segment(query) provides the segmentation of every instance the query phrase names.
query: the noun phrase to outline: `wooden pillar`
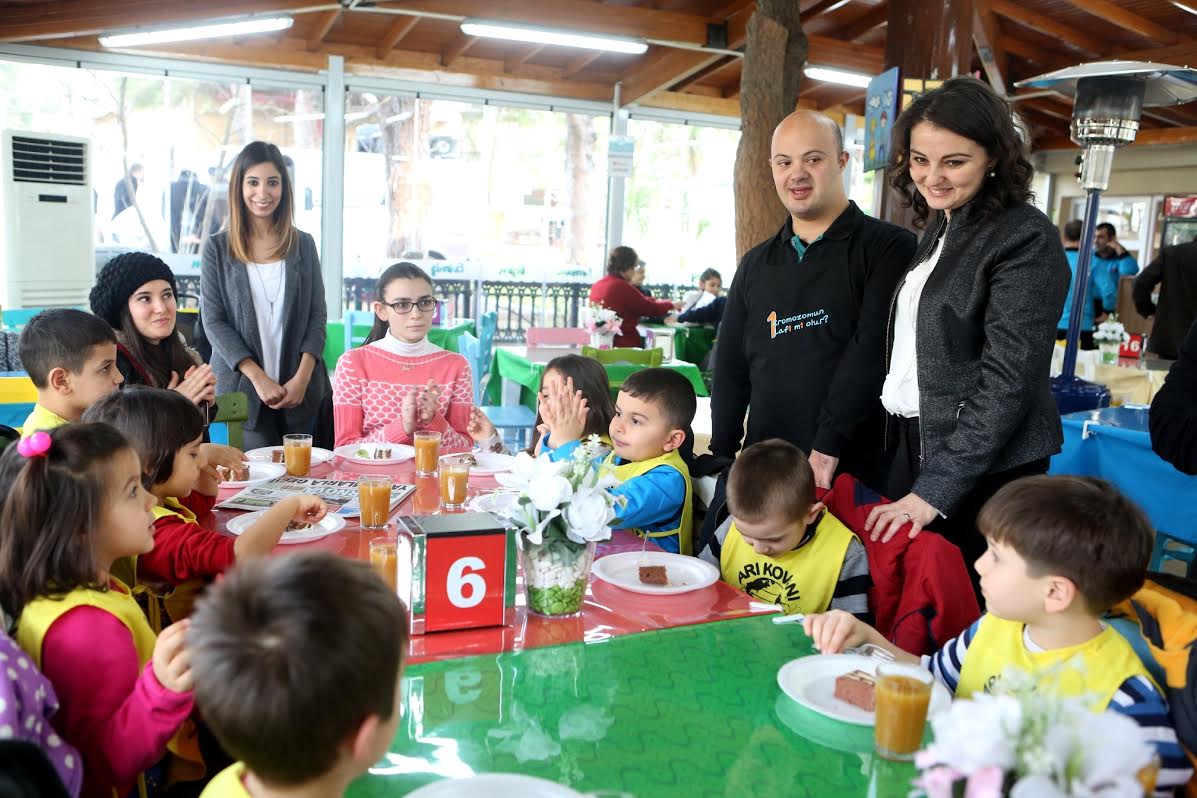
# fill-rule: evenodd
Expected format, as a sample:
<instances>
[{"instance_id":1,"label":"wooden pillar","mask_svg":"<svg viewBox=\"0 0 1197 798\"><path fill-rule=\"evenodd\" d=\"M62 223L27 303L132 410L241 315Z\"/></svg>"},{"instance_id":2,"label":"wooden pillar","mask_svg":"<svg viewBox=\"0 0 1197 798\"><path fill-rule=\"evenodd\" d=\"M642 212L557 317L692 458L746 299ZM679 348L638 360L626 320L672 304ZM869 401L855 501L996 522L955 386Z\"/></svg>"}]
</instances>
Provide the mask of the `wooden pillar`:
<instances>
[{"instance_id":1,"label":"wooden pillar","mask_svg":"<svg viewBox=\"0 0 1197 798\"><path fill-rule=\"evenodd\" d=\"M886 36L885 69L900 67L902 79L943 80L969 72L973 50L974 0L889 0ZM902 207L889 188L883 191L878 217L908 227L912 218L908 209Z\"/></svg>"}]
</instances>

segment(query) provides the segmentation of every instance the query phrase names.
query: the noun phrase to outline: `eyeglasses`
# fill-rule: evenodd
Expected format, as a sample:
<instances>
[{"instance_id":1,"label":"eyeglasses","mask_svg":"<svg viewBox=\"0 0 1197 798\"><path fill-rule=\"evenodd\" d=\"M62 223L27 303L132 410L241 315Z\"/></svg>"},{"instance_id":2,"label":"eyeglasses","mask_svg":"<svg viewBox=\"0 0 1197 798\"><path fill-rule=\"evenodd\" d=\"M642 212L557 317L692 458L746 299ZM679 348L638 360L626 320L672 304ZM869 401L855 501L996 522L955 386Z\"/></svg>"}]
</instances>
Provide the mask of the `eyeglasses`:
<instances>
[{"instance_id":1,"label":"eyeglasses","mask_svg":"<svg viewBox=\"0 0 1197 798\"><path fill-rule=\"evenodd\" d=\"M414 306L421 312L432 312L437 306L439 301L432 297L423 297L414 302L404 299L389 303L382 303L389 307L396 313L402 315L410 313Z\"/></svg>"}]
</instances>

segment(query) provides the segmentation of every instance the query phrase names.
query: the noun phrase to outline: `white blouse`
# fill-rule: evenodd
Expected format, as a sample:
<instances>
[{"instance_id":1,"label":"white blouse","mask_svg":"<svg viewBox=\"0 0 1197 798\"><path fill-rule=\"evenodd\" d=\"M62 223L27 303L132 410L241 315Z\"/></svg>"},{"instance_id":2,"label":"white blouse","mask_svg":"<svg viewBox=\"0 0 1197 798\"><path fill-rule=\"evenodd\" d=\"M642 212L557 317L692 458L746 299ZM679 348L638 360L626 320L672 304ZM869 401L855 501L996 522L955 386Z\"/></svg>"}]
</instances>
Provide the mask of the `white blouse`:
<instances>
[{"instance_id":1,"label":"white blouse","mask_svg":"<svg viewBox=\"0 0 1197 798\"><path fill-rule=\"evenodd\" d=\"M286 280L285 261L280 260L267 263L247 263L249 282L262 349L262 368L272 380L280 380L280 361L284 324L284 301Z\"/></svg>"},{"instance_id":2,"label":"white blouse","mask_svg":"<svg viewBox=\"0 0 1197 798\"><path fill-rule=\"evenodd\" d=\"M917 326L919 305L922 292L928 279L937 265L946 235L946 230L925 260L908 273L897 298L890 366L881 393L882 404L889 413L907 418L918 417L920 413L917 365Z\"/></svg>"}]
</instances>

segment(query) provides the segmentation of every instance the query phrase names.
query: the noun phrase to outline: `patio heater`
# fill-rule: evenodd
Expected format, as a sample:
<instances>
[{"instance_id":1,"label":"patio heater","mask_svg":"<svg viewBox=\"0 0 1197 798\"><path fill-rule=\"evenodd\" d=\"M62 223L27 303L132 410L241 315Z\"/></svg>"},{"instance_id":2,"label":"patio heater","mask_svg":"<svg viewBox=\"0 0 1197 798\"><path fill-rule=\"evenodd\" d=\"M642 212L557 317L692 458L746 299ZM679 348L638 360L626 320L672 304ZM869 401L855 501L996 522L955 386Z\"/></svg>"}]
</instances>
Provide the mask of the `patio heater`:
<instances>
[{"instance_id":1,"label":"patio heater","mask_svg":"<svg viewBox=\"0 0 1197 798\"><path fill-rule=\"evenodd\" d=\"M1197 69L1144 62L1111 60L1086 64L1059 70L1016 83L1018 87L1045 89L1075 98L1070 130L1071 139L1084 149L1080 181L1087 195L1081 240L1073 286L1072 304L1062 373L1051 382L1060 414L1109 406L1110 389L1076 378L1075 371L1083 306L1087 301L1094 236L1101 193L1108 188L1115 150L1135 140L1143 108L1183 104L1197 98Z\"/></svg>"}]
</instances>

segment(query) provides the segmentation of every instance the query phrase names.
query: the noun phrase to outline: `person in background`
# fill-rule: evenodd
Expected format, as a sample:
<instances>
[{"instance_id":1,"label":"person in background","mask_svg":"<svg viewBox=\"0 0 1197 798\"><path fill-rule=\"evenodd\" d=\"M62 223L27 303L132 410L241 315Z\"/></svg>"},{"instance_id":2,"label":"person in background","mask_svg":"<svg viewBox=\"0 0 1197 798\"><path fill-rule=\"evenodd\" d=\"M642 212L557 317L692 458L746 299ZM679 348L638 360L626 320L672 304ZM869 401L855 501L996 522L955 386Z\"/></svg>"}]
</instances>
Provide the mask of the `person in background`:
<instances>
[{"instance_id":1,"label":"person in background","mask_svg":"<svg viewBox=\"0 0 1197 798\"><path fill-rule=\"evenodd\" d=\"M1163 358L1173 359L1177 357L1181 343L1190 327L1197 318L1197 239L1191 242L1164 247L1157 256L1134 280L1132 295L1138 314L1153 320L1151 331L1147 341L1147 350ZM1151 296L1159 285L1159 301L1157 305Z\"/></svg>"},{"instance_id":2,"label":"person in background","mask_svg":"<svg viewBox=\"0 0 1197 798\"><path fill-rule=\"evenodd\" d=\"M1076 285L1076 272L1080 240L1083 224L1082 220L1073 220L1066 223L1062 229L1061 236L1069 266L1072 271L1072 278L1057 329L1056 340L1066 340L1071 314L1074 292ZM1088 299L1082 306L1082 320L1080 330L1080 349L1091 350L1096 348L1093 337L1095 307L1099 307L1102 301L1101 288L1090 273Z\"/></svg>"},{"instance_id":3,"label":"person in background","mask_svg":"<svg viewBox=\"0 0 1197 798\"><path fill-rule=\"evenodd\" d=\"M642 347L645 343L637 327L643 317L660 317L679 307L682 303L663 300L654 300L644 295L632 282L637 266L642 263L633 248L620 246L613 249L609 256L606 275L592 286L589 293L589 303L599 304L617 313L622 321L620 334L615 336L613 343L614 347Z\"/></svg>"},{"instance_id":4,"label":"person in background","mask_svg":"<svg viewBox=\"0 0 1197 798\"><path fill-rule=\"evenodd\" d=\"M929 524L962 549L966 562L980 558L986 544L975 523L980 507L1004 485L1022 476L1046 473L1051 456L1060 450L1064 436L1049 377L1057 327L1071 276L1057 228L1030 201L1033 170L1008 101L975 77L959 77L917 97L895 122L889 181L926 229L915 257L892 300L882 402L888 414L885 447L891 459L885 494L896 501L874 508L865 524L873 539L887 541L909 521L911 538Z\"/></svg>"},{"instance_id":5,"label":"person in background","mask_svg":"<svg viewBox=\"0 0 1197 798\"><path fill-rule=\"evenodd\" d=\"M212 347L211 365L217 379L217 394L240 391L249 398L249 418L242 429L246 449L281 444L283 434L312 432L319 409L332 388L323 360L327 314L320 263L313 237L295 227L291 175L277 146L256 140L245 147L235 159L229 181L229 216L225 229L209 238L203 253L201 276L203 329Z\"/></svg>"},{"instance_id":6,"label":"person in background","mask_svg":"<svg viewBox=\"0 0 1197 798\"><path fill-rule=\"evenodd\" d=\"M123 211L134 204L136 194L144 173L143 166L139 163L135 163L130 166L126 177L119 179L114 187L114 219Z\"/></svg>"},{"instance_id":7,"label":"person in background","mask_svg":"<svg viewBox=\"0 0 1197 798\"><path fill-rule=\"evenodd\" d=\"M704 307L722 295L722 278L720 273L711 267L701 272L696 289L686 292L682 300L682 306L679 310L683 312L699 307Z\"/></svg>"},{"instance_id":8,"label":"person in background","mask_svg":"<svg viewBox=\"0 0 1197 798\"><path fill-rule=\"evenodd\" d=\"M1109 222L1097 225L1094 238L1094 250L1091 268L1092 278L1099 288L1103 310L1107 313L1117 312L1117 306L1119 286L1122 276L1135 276L1139 271L1136 259L1117 240L1115 227Z\"/></svg>"},{"instance_id":9,"label":"person in background","mask_svg":"<svg viewBox=\"0 0 1197 798\"><path fill-rule=\"evenodd\" d=\"M1177 360L1170 368L1164 384L1152 400L1149 418L1150 436L1153 450L1162 458L1186 474L1197 475L1197 322L1193 322L1179 352Z\"/></svg>"}]
</instances>

